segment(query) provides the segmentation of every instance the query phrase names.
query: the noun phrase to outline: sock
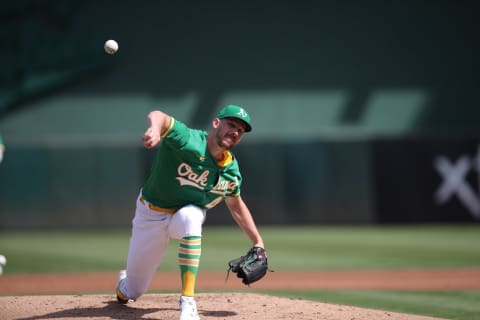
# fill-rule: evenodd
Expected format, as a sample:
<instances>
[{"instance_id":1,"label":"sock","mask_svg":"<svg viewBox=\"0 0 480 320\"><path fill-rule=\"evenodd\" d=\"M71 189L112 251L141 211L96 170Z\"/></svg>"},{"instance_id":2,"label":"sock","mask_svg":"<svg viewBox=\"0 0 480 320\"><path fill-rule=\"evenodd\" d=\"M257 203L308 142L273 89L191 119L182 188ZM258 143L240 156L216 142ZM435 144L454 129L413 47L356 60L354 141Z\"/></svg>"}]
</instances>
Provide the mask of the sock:
<instances>
[{"instance_id":1,"label":"sock","mask_svg":"<svg viewBox=\"0 0 480 320\"><path fill-rule=\"evenodd\" d=\"M180 268L181 273L182 285L182 296L186 296L193 297L194 295L196 277L197 277L201 252L201 237L199 236L184 237L180 241L178 252L178 260Z\"/></svg>"}]
</instances>

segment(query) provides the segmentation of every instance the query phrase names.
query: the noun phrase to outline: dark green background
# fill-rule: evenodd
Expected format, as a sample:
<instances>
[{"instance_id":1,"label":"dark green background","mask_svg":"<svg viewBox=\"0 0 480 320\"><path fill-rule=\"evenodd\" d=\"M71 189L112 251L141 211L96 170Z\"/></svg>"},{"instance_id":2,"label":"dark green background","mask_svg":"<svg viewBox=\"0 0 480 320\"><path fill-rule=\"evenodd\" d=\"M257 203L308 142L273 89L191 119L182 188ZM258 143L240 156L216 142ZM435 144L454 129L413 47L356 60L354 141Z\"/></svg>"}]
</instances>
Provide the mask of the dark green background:
<instances>
[{"instance_id":1,"label":"dark green background","mask_svg":"<svg viewBox=\"0 0 480 320\"><path fill-rule=\"evenodd\" d=\"M390 139L394 143L408 137L422 137L470 139L479 136L478 79L478 5L473 1L283 1L239 2L218 1L196 2L139 1L135 4L111 1L20 1L3 5L0 55L3 63L0 79L0 131L8 148L0 170L0 228L65 226L128 225L133 211L134 200L152 156L139 145L148 110L160 108L194 127L207 128L216 111L225 103L242 104L252 114L254 129L237 151L245 178L244 196L261 223L378 223L376 184L372 150L376 139ZM111 37L120 43L120 51L112 57L103 52L103 42ZM212 223L230 223L223 206L211 215ZM424 197L431 197L432 190L426 190Z\"/></svg>"}]
</instances>

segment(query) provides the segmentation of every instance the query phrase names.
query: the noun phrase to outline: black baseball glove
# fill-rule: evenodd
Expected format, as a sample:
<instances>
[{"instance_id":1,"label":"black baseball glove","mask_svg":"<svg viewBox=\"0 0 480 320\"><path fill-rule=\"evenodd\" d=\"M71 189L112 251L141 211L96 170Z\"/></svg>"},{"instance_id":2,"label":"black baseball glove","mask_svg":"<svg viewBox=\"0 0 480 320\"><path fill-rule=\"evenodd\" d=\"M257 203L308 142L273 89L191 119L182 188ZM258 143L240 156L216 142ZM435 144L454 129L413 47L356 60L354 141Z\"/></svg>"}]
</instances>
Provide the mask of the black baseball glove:
<instances>
[{"instance_id":1,"label":"black baseball glove","mask_svg":"<svg viewBox=\"0 0 480 320\"><path fill-rule=\"evenodd\" d=\"M253 247L248 251L246 255L232 260L228 262L228 273L229 273L231 271L237 274L237 277L241 279L244 284L248 285L259 280L264 277L268 270L267 255L266 251L260 247ZM228 274L227 275L228 280Z\"/></svg>"}]
</instances>

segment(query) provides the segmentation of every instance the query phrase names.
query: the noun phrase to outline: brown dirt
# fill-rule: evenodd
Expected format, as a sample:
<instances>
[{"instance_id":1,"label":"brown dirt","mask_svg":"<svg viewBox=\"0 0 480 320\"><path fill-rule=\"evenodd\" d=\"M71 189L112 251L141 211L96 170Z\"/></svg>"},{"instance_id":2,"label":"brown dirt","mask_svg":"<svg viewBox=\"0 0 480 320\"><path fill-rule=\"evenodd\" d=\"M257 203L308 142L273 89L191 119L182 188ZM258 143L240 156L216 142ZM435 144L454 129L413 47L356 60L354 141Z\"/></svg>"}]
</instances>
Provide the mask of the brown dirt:
<instances>
[{"instance_id":1,"label":"brown dirt","mask_svg":"<svg viewBox=\"0 0 480 320\"><path fill-rule=\"evenodd\" d=\"M117 304L110 295L50 296L32 296L0 297L1 318L7 320L68 319L148 319L177 320L179 316L178 305L178 295L170 294L147 294L134 303L125 306ZM274 320L282 319L309 320L313 319L378 320L386 319L391 320L425 320L433 318L331 304L294 299L282 298L257 294L229 293L202 293L197 295L197 306L202 320L217 320L221 319L232 320L251 319Z\"/></svg>"},{"instance_id":2,"label":"brown dirt","mask_svg":"<svg viewBox=\"0 0 480 320\"><path fill-rule=\"evenodd\" d=\"M226 273L208 272L200 273L197 283L197 303L202 320L215 319L226 319L231 320L256 318L265 320L274 319L365 319L416 320L432 318L316 302L275 297L255 293L254 290L280 289L287 290L342 289L441 290L480 290L480 269L461 269L445 270L391 270L284 272L278 271L268 274L265 278L249 287L244 286L233 276L225 283ZM150 293L160 290L178 292L180 281L177 273L157 273L153 280L148 293L134 303L127 306L121 306L116 303L112 293L116 283L116 273L103 273L22 275L3 275L0 280L0 319L30 320L37 319L70 319L74 318L95 319L178 319L178 294L158 294ZM219 290L224 293L204 293L209 290ZM101 291L109 294L98 295Z\"/></svg>"}]
</instances>

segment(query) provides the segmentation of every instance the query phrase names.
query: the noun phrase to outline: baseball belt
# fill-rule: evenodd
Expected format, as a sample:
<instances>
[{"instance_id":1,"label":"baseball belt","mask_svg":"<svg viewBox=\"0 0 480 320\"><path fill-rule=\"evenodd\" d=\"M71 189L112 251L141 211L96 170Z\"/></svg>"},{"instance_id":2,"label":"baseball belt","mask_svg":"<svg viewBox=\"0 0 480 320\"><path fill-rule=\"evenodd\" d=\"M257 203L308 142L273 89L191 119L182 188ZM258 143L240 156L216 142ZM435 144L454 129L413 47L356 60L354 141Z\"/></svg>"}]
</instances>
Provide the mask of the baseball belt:
<instances>
[{"instance_id":1,"label":"baseball belt","mask_svg":"<svg viewBox=\"0 0 480 320\"><path fill-rule=\"evenodd\" d=\"M143 196L141 196L140 199L139 199L142 204L146 206L151 210L158 212L172 214L176 213L179 210L177 209L172 209L159 207L150 203L145 200Z\"/></svg>"}]
</instances>

